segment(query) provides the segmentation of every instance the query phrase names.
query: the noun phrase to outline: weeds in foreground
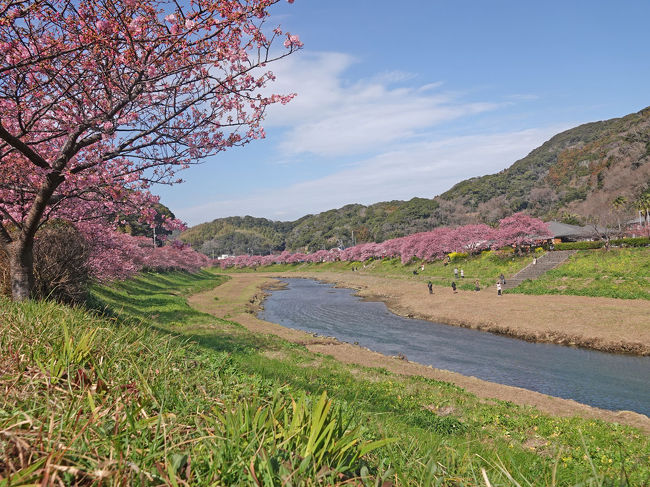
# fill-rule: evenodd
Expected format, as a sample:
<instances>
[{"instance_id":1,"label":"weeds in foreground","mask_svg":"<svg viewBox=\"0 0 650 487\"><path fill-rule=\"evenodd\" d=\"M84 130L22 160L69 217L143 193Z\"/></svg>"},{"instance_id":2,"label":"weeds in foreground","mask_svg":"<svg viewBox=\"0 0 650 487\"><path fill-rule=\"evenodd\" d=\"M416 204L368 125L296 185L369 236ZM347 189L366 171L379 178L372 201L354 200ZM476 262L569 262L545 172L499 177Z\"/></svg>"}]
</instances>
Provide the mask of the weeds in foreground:
<instances>
[{"instance_id":1,"label":"weeds in foreground","mask_svg":"<svg viewBox=\"0 0 650 487\"><path fill-rule=\"evenodd\" d=\"M636 430L587 420L547 417L531 409L496 401L485 403L453 385L427 379L398 377L380 369L352 368L271 337L252 335L237 325L188 309L182 294L208 287L207 276L150 275L95 292L110 314L103 316L46 302L0 303L0 487L32 484L85 485L468 485L643 485L650 480L648 437Z\"/></svg>"}]
</instances>

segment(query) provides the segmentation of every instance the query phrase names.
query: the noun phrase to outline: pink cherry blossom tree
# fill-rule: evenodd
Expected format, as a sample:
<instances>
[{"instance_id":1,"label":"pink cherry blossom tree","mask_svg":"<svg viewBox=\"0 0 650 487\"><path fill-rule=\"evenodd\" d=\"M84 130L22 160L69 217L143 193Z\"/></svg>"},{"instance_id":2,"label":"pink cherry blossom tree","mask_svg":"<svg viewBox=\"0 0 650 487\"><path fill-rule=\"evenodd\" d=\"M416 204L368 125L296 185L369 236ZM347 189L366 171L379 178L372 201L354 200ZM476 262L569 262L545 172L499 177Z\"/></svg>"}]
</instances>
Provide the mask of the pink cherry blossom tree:
<instances>
[{"instance_id":1,"label":"pink cherry blossom tree","mask_svg":"<svg viewBox=\"0 0 650 487\"><path fill-rule=\"evenodd\" d=\"M499 221L499 226L496 232L494 232L494 247L502 247L508 245L516 246L533 244L538 241L544 240L552 237L547 224L539 219L530 216L523 213L517 213Z\"/></svg>"},{"instance_id":2,"label":"pink cherry blossom tree","mask_svg":"<svg viewBox=\"0 0 650 487\"><path fill-rule=\"evenodd\" d=\"M264 136L260 122L269 104L288 102L292 96L269 95L262 90L274 78L266 65L301 48L299 37L266 27L270 7L281 0L195 0L188 2L153 0L0 0L0 248L8 255L13 299L28 299L33 280L33 244L36 231L53 216L75 222L96 221L134 212L152 220L151 205L157 201L148 191L153 183L177 183L176 172L209 156ZM278 39L285 46L272 49Z\"/></svg>"}]
</instances>

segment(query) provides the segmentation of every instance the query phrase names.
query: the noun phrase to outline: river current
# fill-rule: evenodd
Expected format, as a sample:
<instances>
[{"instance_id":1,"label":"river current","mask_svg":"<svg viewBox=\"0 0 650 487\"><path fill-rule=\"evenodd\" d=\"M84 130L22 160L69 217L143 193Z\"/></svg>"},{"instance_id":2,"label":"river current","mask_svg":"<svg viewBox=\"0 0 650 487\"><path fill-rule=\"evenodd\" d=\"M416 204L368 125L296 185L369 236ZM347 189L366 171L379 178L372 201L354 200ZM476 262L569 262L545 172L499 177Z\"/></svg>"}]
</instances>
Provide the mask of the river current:
<instances>
[{"instance_id":1,"label":"river current","mask_svg":"<svg viewBox=\"0 0 650 487\"><path fill-rule=\"evenodd\" d=\"M282 279L288 284L286 289L274 291L266 300L259 318L288 327L335 338L342 341L358 344L378 352L389 355L403 354L411 361L498 383L520 387L610 410L631 410L650 416L650 358L606 353L556 345L533 343L480 331L401 317L390 312L384 303L363 301L354 294L354 290L340 288L310 279Z\"/></svg>"}]
</instances>

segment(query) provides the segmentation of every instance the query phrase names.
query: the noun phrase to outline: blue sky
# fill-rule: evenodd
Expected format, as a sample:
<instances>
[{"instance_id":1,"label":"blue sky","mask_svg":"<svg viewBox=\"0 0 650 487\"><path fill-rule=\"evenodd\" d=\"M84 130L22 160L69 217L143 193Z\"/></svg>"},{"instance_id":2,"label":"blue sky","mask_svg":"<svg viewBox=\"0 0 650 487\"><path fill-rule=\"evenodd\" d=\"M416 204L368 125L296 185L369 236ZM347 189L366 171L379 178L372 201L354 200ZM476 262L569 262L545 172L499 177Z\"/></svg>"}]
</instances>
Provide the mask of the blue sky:
<instances>
[{"instance_id":1,"label":"blue sky","mask_svg":"<svg viewBox=\"0 0 650 487\"><path fill-rule=\"evenodd\" d=\"M626 115L650 105L648 97L650 29L650 2L646 0L592 1L450 0L296 0L293 5L283 2L271 10L270 26L279 25L302 39L305 49L271 67L277 77L273 92L299 94L289 105L273 107L264 123L268 138L218 155L182 173L184 184L155 188L161 199L179 218L192 225L225 216L248 215L286 221L352 203L369 204L393 199L432 198L463 179L493 173L507 167L557 133L581 123Z\"/></svg>"}]
</instances>

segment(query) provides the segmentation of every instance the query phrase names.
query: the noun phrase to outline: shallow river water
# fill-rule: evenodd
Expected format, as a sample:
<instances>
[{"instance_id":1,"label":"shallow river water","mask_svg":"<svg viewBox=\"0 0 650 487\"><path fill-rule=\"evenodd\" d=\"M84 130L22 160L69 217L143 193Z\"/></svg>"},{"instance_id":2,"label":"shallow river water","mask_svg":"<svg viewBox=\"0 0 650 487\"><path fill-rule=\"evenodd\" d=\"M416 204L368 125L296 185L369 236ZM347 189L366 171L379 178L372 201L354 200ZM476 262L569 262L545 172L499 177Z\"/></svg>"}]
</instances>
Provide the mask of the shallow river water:
<instances>
[{"instance_id":1,"label":"shallow river water","mask_svg":"<svg viewBox=\"0 0 650 487\"><path fill-rule=\"evenodd\" d=\"M258 317L288 327L337 338L342 341L352 342L387 355L405 354L408 360L498 383L516 386L612 410L631 410L650 416L650 358L611 354L556 345L532 343L469 329L400 317L390 312L383 302L364 302L349 289L335 288L331 285L308 279L282 279L289 284L285 290L272 291Z\"/></svg>"}]
</instances>

